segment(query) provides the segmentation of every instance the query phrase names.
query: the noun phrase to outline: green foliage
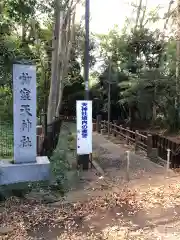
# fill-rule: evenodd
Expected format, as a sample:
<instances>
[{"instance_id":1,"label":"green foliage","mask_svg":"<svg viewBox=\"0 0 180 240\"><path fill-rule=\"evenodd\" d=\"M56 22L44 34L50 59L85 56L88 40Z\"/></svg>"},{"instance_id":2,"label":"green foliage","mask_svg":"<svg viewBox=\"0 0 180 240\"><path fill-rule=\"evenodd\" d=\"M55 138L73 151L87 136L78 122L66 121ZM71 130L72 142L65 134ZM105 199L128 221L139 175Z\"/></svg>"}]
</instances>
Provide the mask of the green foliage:
<instances>
[{"instance_id":1,"label":"green foliage","mask_svg":"<svg viewBox=\"0 0 180 240\"><path fill-rule=\"evenodd\" d=\"M10 122L7 118L6 121L5 121L1 119L0 122L0 159L9 159L13 158L13 125L11 120Z\"/></svg>"},{"instance_id":2,"label":"green foliage","mask_svg":"<svg viewBox=\"0 0 180 240\"><path fill-rule=\"evenodd\" d=\"M2 107L0 107L0 111L1 121L3 120L7 120L12 122L13 116L13 112L12 105L13 107L12 101L13 101L12 97L12 93L11 89L7 86L1 87L0 85L0 106L4 106Z\"/></svg>"},{"instance_id":3,"label":"green foliage","mask_svg":"<svg viewBox=\"0 0 180 240\"><path fill-rule=\"evenodd\" d=\"M117 115L113 111L125 112L124 118L129 118L131 122L135 120L146 120L151 121L152 124L157 124L160 118L163 126L172 130L177 129L180 125L180 120L178 116L179 109L176 106L175 99L178 94L177 91L177 84L175 79L176 57L176 43L174 39L170 39L166 41L160 40L160 33L158 29L153 31L143 26L138 25L136 28L132 28L129 32L124 30L121 34L117 28L117 27L110 31L109 34L98 36L100 41L100 52L104 62L101 67L103 70L100 75L98 84L93 88L96 92L96 96L100 101L101 111L107 111L108 86L107 81L114 82L115 78L117 82L111 85L111 112L115 119ZM113 70L110 72L110 79L108 74L109 64L109 53L111 53L110 60L115 68L116 77ZM152 11L148 21L158 21Z\"/></svg>"},{"instance_id":4,"label":"green foliage","mask_svg":"<svg viewBox=\"0 0 180 240\"><path fill-rule=\"evenodd\" d=\"M74 171L72 168L72 163L76 160L75 157L74 151L75 151L76 138L74 134L75 134L75 124L63 124L62 127L60 134L58 145L51 158L51 162L53 174L55 178L56 184L58 186L64 191L68 191L76 182L77 175L76 168Z\"/></svg>"},{"instance_id":5,"label":"green foliage","mask_svg":"<svg viewBox=\"0 0 180 240\"><path fill-rule=\"evenodd\" d=\"M42 110L47 111L47 105L51 75L52 40L53 30L53 23L54 1L30 0L25 1L17 0L5 0L3 4L0 7L0 27L1 31L0 38L0 88L0 108L2 119L12 118L12 65L15 60L24 60L33 61L37 66L37 101L38 103L37 112L38 116ZM65 87L64 101L68 100L70 95L72 100L73 106L79 95L73 94L79 92L82 97L83 83L83 79L81 75L81 66L79 63L79 59L84 57L84 31L80 26L76 26L76 32L75 39L71 53L71 57L69 63L68 75L66 80L67 84ZM62 6L65 7L66 1L62 1ZM9 101L9 107L5 104ZM95 62L92 59L92 64ZM93 49L93 42L91 49Z\"/></svg>"},{"instance_id":6,"label":"green foliage","mask_svg":"<svg viewBox=\"0 0 180 240\"><path fill-rule=\"evenodd\" d=\"M10 19L14 20L15 22L23 24L23 21L27 22L28 21L30 16L32 16L32 18L35 14L35 9L37 2L37 0L28 0L24 1L18 0L5 0L4 5L4 6L6 9L6 11Z\"/></svg>"},{"instance_id":7,"label":"green foliage","mask_svg":"<svg viewBox=\"0 0 180 240\"><path fill-rule=\"evenodd\" d=\"M155 124L157 119L162 119L163 124L171 129L178 127L179 118L177 113L179 112L178 105L180 104L175 104L174 97L178 98L177 87L175 79L176 45L175 39L162 39L161 34L159 29L149 29L148 26L155 23L159 20L159 8L153 9L149 12L144 4L133 4L133 13L131 19L127 19L124 29L120 32L117 26L107 34L98 35L98 42L93 34L90 37L90 66L93 67L96 61L94 52L99 48L100 60L103 60L102 65L92 74L97 82L92 88L90 92L90 97L94 98L93 108L96 113L101 112L107 113L108 91L108 85L107 80L111 82L111 110L114 119L119 117L134 120L148 120ZM38 116L42 109L46 110L51 74L52 39L53 23L54 1L30 0L25 1L17 0L6 0L0 6L0 28L1 30L0 39L0 112L2 120L12 119L12 65L14 61L24 59L34 61L37 65L37 76L38 106L37 110ZM63 112L69 110L71 115L75 115L75 100L84 98L84 86L82 74L84 55L85 32L82 26L76 25L75 30L76 34L72 46L71 55L69 63L68 74L65 80L66 84L63 97ZM61 1L61 7L66 8L67 1ZM109 72L110 60L112 67L109 80Z\"/></svg>"},{"instance_id":8,"label":"green foliage","mask_svg":"<svg viewBox=\"0 0 180 240\"><path fill-rule=\"evenodd\" d=\"M67 161L67 152L63 150L59 150L59 149L55 151L52 158L51 159L52 166L53 172L54 173L56 177L56 181L62 185L62 187L65 183L67 179L66 176L66 174L69 168L69 165Z\"/></svg>"}]
</instances>

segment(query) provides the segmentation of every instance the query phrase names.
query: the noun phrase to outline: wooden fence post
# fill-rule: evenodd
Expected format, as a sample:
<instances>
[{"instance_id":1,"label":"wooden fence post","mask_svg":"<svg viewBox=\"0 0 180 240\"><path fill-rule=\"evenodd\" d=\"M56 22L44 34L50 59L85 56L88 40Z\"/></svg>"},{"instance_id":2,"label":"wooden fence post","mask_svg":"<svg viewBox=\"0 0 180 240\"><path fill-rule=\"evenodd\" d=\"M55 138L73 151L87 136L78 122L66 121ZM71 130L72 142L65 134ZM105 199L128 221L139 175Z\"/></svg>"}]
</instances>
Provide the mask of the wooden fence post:
<instances>
[{"instance_id":1,"label":"wooden fence post","mask_svg":"<svg viewBox=\"0 0 180 240\"><path fill-rule=\"evenodd\" d=\"M127 130L126 133L126 143L128 146L129 142L129 132L130 128L128 127L125 129Z\"/></svg>"},{"instance_id":2,"label":"wooden fence post","mask_svg":"<svg viewBox=\"0 0 180 240\"><path fill-rule=\"evenodd\" d=\"M105 133L108 133L108 121L105 121L104 124Z\"/></svg>"},{"instance_id":3,"label":"wooden fence post","mask_svg":"<svg viewBox=\"0 0 180 240\"><path fill-rule=\"evenodd\" d=\"M115 123L113 123L112 135L115 137L116 135L116 131L115 133L116 130Z\"/></svg>"},{"instance_id":4,"label":"wooden fence post","mask_svg":"<svg viewBox=\"0 0 180 240\"><path fill-rule=\"evenodd\" d=\"M96 131L99 133L101 133L101 124L102 116L101 115L97 115L96 122Z\"/></svg>"},{"instance_id":5,"label":"wooden fence post","mask_svg":"<svg viewBox=\"0 0 180 240\"><path fill-rule=\"evenodd\" d=\"M116 137L117 136L116 129L117 131L116 127L117 123L116 120L113 120L113 125L114 125L113 129L114 127L113 136Z\"/></svg>"},{"instance_id":6,"label":"wooden fence post","mask_svg":"<svg viewBox=\"0 0 180 240\"><path fill-rule=\"evenodd\" d=\"M93 132L96 132L96 122L92 122L93 130Z\"/></svg>"},{"instance_id":7,"label":"wooden fence post","mask_svg":"<svg viewBox=\"0 0 180 240\"><path fill-rule=\"evenodd\" d=\"M109 133L112 134L112 122L110 122L109 127Z\"/></svg>"},{"instance_id":8,"label":"wooden fence post","mask_svg":"<svg viewBox=\"0 0 180 240\"><path fill-rule=\"evenodd\" d=\"M139 136L139 131L137 129L135 132L135 152L139 151L138 150Z\"/></svg>"},{"instance_id":9,"label":"wooden fence post","mask_svg":"<svg viewBox=\"0 0 180 240\"><path fill-rule=\"evenodd\" d=\"M120 139L122 139L122 135L120 134L124 133L122 131L122 125L120 125L119 128L120 135Z\"/></svg>"},{"instance_id":10,"label":"wooden fence post","mask_svg":"<svg viewBox=\"0 0 180 240\"><path fill-rule=\"evenodd\" d=\"M153 135L149 134L147 136L147 156L150 157L151 157L152 149L152 136Z\"/></svg>"},{"instance_id":11,"label":"wooden fence post","mask_svg":"<svg viewBox=\"0 0 180 240\"><path fill-rule=\"evenodd\" d=\"M37 127L36 125L36 131L37 145L37 154L39 157L41 149L43 141L44 141L44 137L43 126L42 125L38 125Z\"/></svg>"},{"instance_id":12,"label":"wooden fence post","mask_svg":"<svg viewBox=\"0 0 180 240\"><path fill-rule=\"evenodd\" d=\"M114 137L114 126L112 122L111 125L111 133Z\"/></svg>"}]
</instances>

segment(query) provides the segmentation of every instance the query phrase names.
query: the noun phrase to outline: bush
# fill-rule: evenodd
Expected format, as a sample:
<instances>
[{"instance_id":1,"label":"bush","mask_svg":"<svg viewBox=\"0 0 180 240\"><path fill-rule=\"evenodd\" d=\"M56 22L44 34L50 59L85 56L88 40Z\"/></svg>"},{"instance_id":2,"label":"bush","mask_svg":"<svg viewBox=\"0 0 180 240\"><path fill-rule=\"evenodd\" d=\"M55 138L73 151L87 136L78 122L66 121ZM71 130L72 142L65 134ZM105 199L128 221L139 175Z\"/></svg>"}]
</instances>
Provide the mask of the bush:
<instances>
[{"instance_id":1,"label":"bush","mask_svg":"<svg viewBox=\"0 0 180 240\"><path fill-rule=\"evenodd\" d=\"M0 112L1 120L5 120L12 121L13 119L13 101L12 92L10 88L6 86L2 86L4 87L0 87Z\"/></svg>"}]
</instances>

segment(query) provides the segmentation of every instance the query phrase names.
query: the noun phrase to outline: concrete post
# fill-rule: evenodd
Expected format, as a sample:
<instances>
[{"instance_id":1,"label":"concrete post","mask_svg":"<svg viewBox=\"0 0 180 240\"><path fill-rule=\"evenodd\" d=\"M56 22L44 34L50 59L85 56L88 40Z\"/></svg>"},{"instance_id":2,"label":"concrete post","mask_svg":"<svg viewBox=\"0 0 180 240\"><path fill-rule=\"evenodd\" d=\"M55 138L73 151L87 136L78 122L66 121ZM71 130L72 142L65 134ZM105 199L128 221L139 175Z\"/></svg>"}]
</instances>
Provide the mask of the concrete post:
<instances>
[{"instance_id":1,"label":"concrete post","mask_svg":"<svg viewBox=\"0 0 180 240\"><path fill-rule=\"evenodd\" d=\"M126 171L127 176L127 180L128 182L130 178L129 174L130 162L130 151L126 151L127 165L127 173Z\"/></svg>"},{"instance_id":2,"label":"concrete post","mask_svg":"<svg viewBox=\"0 0 180 240\"><path fill-rule=\"evenodd\" d=\"M167 161L166 170L168 173L170 166L170 154L171 150L169 149L167 149Z\"/></svg>"}]
</instances>

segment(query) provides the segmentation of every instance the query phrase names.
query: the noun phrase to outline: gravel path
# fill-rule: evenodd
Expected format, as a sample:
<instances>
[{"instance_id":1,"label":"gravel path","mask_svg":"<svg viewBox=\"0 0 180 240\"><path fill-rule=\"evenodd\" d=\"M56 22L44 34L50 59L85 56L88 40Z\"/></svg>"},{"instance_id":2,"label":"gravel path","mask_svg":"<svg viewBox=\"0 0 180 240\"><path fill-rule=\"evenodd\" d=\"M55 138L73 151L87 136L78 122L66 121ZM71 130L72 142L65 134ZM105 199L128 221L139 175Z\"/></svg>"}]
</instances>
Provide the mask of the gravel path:
<instances>
[{"instance_id":1,"label":"gravel path","mask_svg":"<svg viewBox=\"0 0 180 240\"><path fill-rule=\"evenodd\" d=\"M99 134L95 133L93 135L93 151L95 152L95 156L96 160L105 172L112 178L117 180L124 179L127 175L127 167L126 152L128 148L123 146L123 144L115 144L112 142L108 140L103 136ZM144 177L152 177L155 175L164 175L166 171L165 167L159 165L151 161L146 157L141 156L136 154L132 151L130 151L130 159L129 174L129 178L130 180L137 179ZM170 175L174 175L174 174L170 169L169 173Z\"/></svg>"}]
</instances>

